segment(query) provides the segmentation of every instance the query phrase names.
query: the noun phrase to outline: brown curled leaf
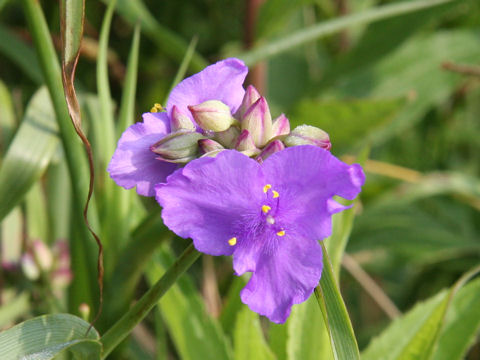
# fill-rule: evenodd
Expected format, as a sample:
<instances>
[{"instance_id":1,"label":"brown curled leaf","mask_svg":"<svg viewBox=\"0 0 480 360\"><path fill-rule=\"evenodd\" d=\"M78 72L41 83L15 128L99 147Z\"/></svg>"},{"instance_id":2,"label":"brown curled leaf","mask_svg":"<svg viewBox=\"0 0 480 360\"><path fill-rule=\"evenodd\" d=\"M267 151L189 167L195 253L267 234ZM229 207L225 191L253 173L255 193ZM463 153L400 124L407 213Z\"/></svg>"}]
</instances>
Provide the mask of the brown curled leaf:
<instances>
[{"instance_id":1,"label":"brown curled leaf","mask_svg":"<svg viewBox=\"0 0 480 360\"><path fill-rule=\"evenodd\" d=\"M103 301L103 277L104 273L103 262L103 247L101 241L90 225L87 218L89 204L93 191L95 173L94 171L93 156L91 146L81 127L81 114L79 105L74 86L74 81L76 66L78 61L83 33L85 2L84 0L61 0L61 24L62 56L62 80L69 114L76 132L84 145L88 157L90 176L88 195L84 206L83 215L86 225L96 241L99 249L97 262L99 291L100 295L98 311L87 332L87 333L99 317L102 311Z\"/></svg>"}]
</instances>

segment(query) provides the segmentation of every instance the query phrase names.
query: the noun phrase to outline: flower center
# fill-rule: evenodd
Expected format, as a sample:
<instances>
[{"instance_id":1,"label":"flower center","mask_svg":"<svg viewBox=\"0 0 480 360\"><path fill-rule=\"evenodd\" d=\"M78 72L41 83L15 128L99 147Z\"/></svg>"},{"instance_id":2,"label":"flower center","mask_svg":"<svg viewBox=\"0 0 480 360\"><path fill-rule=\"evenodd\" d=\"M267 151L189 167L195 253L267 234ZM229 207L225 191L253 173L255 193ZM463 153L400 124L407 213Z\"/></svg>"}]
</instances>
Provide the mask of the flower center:
<instances>
[{"instance_id":1,"label":"flower center","mask_svg":"<svg viewBox=\"0 0 480 360\"><path fill-rule=\"evenodd\" d=\"M257 230L264 231L273 231L278 237L282 237L286 235L285 229L277 224L275 217L277 215L280 195L279 192L273 189L271 184L266 184L263 188L263 190L265 197L260 209L260 217L261 221L258 225ZM238 241L237 237L233 237L227 240L227 241L230 246L234 246L237 245Z\"/></svg>"},{"instance_id":2,"label":"flower center","mask_svg":"<svg viewBox=\"0 0 480 360\"><path fill-rule=\"evenodd\" d=\"M280 195L277 191L273 189L271 184L267 184L263 187L263 191L267 196L266 201L271 205L264 204L261 208L263 215L264 213L266 223L272 226L276 223L275 219L272 213L272 207L276 208L275 209L275 213L278 205ZM276 236L284 236L286 232L283 228L276 228Z\"/></svg>"}]
</instances>

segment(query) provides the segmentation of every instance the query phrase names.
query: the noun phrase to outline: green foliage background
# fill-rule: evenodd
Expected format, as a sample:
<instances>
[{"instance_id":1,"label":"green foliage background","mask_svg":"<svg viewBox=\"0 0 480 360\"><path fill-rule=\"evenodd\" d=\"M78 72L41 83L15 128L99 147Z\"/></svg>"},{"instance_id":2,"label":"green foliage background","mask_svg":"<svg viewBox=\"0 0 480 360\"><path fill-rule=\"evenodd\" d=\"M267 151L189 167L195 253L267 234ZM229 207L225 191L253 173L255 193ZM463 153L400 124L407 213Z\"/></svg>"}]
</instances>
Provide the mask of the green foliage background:
<instances>
[{"instance_id":1,"label":"green foliage background","mask_svg":"<svg viewBox=\"0 0 480 360\"><path fill-rule=\"evenodd\" d=\"M92 144L96 172L95 193L89 212L90 221L105 245L105 291L103 314L85 338L84 334L99 307L96 271L97 247L83 224L81 211L88 186L86 157L67 116L56 65L61 53L60 10L57 2L0 0L0 241L2 266L0 270L0 328L21 324L0 334L0 354L13 359L20 355L37 354L42 359L56 357L99 358L109 338L103 335L170 267L190 241L176 237L162 225L156 202L117 187L105 171L120 134L155 103L164 102L175 80L198 71L211 62L233 55L245 60L256 76L249 78L267 97L273 116L285 113L293 126L310 123L330 133L333 153L346 161L362 161L368 179L353 209L335 216L333 236L324 242L333 266L318 292L305 303L295 307L286 325L274 325L248 310L239 300L239 291L248 279L233 276L229 259L203 256L170 288L142 323L108 357L116 359L349 359L348 350L356 351L355 338L363 359L479 359L480 282L470 270L480 263L480 4L477 0L440 1L314 0L265 0L251 17L247 16L256 0L164 1L143 0L86 1L84 35L75 83L82 111L83 127ZM53 269L43 269L35 280L25 275L21 258L37 239L51 249L61 238L69 243L73 280L67 287L55 286ZM352 337L335 283L339 286L356 335ZM89 304L90 316L78 310L81 303ZM42 38L42 9L46 22Z\"/></svg>"}]
</instances>

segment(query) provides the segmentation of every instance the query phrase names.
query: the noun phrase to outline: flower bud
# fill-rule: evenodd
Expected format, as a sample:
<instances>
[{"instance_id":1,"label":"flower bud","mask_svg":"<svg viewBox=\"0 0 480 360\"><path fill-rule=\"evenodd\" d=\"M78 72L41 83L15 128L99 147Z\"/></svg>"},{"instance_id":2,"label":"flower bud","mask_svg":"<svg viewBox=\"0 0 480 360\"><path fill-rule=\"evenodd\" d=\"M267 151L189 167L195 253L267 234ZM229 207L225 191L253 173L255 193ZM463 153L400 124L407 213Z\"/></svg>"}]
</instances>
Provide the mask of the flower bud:
<instances>
[{"instance_id":1,"label":"flower bud","mask_svg":"<svg viewBox=\"0 0 480 360\"><path fill-rule=\"evenodd\" d=\"M237 150L247 155L248 156L252 156L257 154L261 151L256 147L252 137L248 130L243 130L239 136L236 143L235 148Z\"/></svg>"},{"instance_id":2,"label":"flower bud","mask_svg":"<svg viewBox=\"0 0 480 360\"><path fill-rule=\"evenodd\" d=\"M230 128L224 131L220 132L216 132L214 135L214 139L219 142L219 143L225 147L229 148L233 148L236 143L236 140L240 133L240 130L235 126L231 126Z\"/></svg>"},{"instance_id":3,"label":"flower bud","mask_svg":"<svg viewBox=\"0 0 480 360\"><path fill-rule=\"evenodd\" d=\"M161 156L158 158L168 162L179 163L187 162L195 158L198 148L198 140L203 139L204 136L194 131L178 131L167 135L150 147L151 151Z\"/></svg>"},{"instance_id":4,"label":"flower bud","mask_svg":"<svg viewBox=\"0 0 480 360\"><path fill-rule=\"evenodd\" d=\"M266 144L271 137L272 133L272 121L270 111L267 103L264 97L260 97L247 111L242 119L241 126L243 130L248 130L252 137L256 147L261 147Z\"/></svg>"},{"instance_id":5,"label":"flower bud","mask_svg":"<svg viewBox=\"0 0 480 360\"><path fill-rule=\"evenodd\" d=\"M288 118L283 114L282 114L274 120L272 126L272 138L279 136L286 135L290 134L290 126Z\"/></svg>"},{"instance_id":6,"label":"flower bud","mask_svg":"<svg viewBox=\"0 0 480 360\"><path fill-rule=\"evenodd\" d=\"M261 96L257 90L251 85L249 85L246 90L243 98L242 103L238 110L236 114L237 118L241 120L247 111Z\"/></svg>"},{"instance_id":7,"label":"flower bud","mask_svg":"<svg viewBox=\"0 0 480 360\"><path fill-rule=\"evenodd\" d=\"M33 256L29 253L25 253L21 258L20 263L21 261L21 267L24 274L28 279L33 280L37 280L40 276L40 271L34 260Z\"/></svg>"},{"instance_id":8,"label":"flower bud","mask_svg":"<svg viewBox=\"0 0 480 360\"><path fill-rule=\"evenodd\" d=\"M235 121L231 114L229 106L218 100L209 100L200 104L188 107L193 117L197 123L202 129L218 132L227 130Z\"/></svg>"},{"instance_id":9,"label":"flower bud","mask_svg":"<svg viewBox=\"0 0 480 360\"><path fill-rule=\"evenodd\" d=\"M42 271L47 271L51 269L53 261L53 257L51 252L49 248L42 241L38 240L34 240L32 243L32 252L34 259Z\"/></svg>"},{"instance_id":10,"label":"flower bud","mask_svg":"<svg viewBox=\"0 0 480 360\"><path fill-rule=\"evenodd\" d=\"M295 128L284 140L284 144L289 147L300 145L314 145L322 148L326 150L330 150L331 146L330 140L328 134L324 131L316 127L307 125L302 125Z\"/></svg>"},{"instance_id":11,"label":"flower bud","mask_svg":"<svg viewBox=\"0 0 480 360\"><path fill-rule=\"evenodd\" d=\"M82 319L86 321L89 321L90 313L91 312L90 307L89 305L85 303L81 303L78 308L78 310Z\"/></svg>"},{"instance_id":12,"label":"flower bud","mask_svg":"<svg viewBox=\"0 0 480 360\"><path fill-rule=\"evenodd\" d=\"M175 104L172 108L170 119L171 132L175 132L179 130L184 130L195 131L196 127L192 120L187 116L180 111L176 105Z\"/></svg>"},{"instance_id":13,"label":"flower bud","mask_svg":"<svg viewBox=\"0 0 480 360\"><path fill-rule=\"evenodd\" d=\"M198 140L199 149L204 153L209 153L209 152L221 149L225 149L224 148L222 145L215 141L211 139L202 139Z\"/></svg>"},{"instance_id":14,"label":"flower bud","mask_svg":"<svg viewBox=\"0 0 480 360\"><path fill-rule=\"evenodd\" d=\"M273 154L284 149L285 147L283 143L279 140L274 140L266 146L258 156L256 159L259 163L261 163Z\"/></svg>"}]
</instances>

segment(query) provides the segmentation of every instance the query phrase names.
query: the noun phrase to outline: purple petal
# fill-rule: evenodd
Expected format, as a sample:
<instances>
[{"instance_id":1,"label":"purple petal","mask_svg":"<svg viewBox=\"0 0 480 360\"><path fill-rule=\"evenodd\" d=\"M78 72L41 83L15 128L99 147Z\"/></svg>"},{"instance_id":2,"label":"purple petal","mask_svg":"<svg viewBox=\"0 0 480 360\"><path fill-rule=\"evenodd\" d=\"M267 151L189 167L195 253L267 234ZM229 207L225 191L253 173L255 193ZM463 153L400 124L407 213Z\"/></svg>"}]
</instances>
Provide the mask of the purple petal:
<instances>
[{"instance_id":1,"label":"purple petal","mask_svg":"<svg viewBox=\"0 0 480 360\"><path fill-rule=\"evenodd\" d=\"M241 300L249 306L251 310L266 316L272 321L278 323L285 322L290 313L292 305L301 303L309 297L320 280L322 269L322 251L320 245L316 242L296 234L287 235L277 239L277 245L275 249L264 253L259 259L254 272L249 282L241 292Z\"/></svg>"},{"instance_id":2,"label":"purple petal","mask_svg":"<svg viewBox=\"0 0 480 360\"><path fill-rule=\"evenodd\" d=\"M228 241L243 231L244 224L249 222L248 218L257 216L263 194L262 190L264 183L258 163L237 151L224 150L215 158L202 158L192 161L183 168L170 176L166 184L160 184L156 186L156 199L163 208L162 215L165 224L178 235L185 238L192 238L196 249L202 252L213 255L231 255L235 247L230 245Z\"/></svg>"},{"instance_id":3,"label":"purple petal","mask_svg":"<svg viewBox=\"0 0 480 360\"><path fill-rule=\"evenodd\" d=\"M348 165L340 161L328 151L321 148L309 145L305 145L285 149L270 156L263 164L263 170L270 184L280 194L279 199L280 206L283 210L278 220L296 228L302 228L307 232L309 237L317 240L327 238L331 233L331 215L344 209L333 202L332 197L336 195L352 200L358 195L365 180L365 176L360 164Z\"/></svg>"},{"instance_id":4,"label":"purple petal","mask_svg":"<svg viewBox=\"0 0 480 360\"><path fill-rule=\"evenodd\" d=\"M132 125L124 132L118 142L117 147L107 169L111 177L118 185L128 189L132 188L136 186L137 193L144 196L155 196L154 189L155 184L165 181L167 176L173 172L177 167L177 165L161 161L157 159L154 153L150 151L150 146L154 144L169 132L169 120L167 114L163 112L161 113L143 113L143 121Z\"/></svg>"},{"instance_id":5,"label":"purple petal","mask_svg":"<svg viewBox=\"0 0 480 360\"><path fill-rule=\"evenodd\" d=\"M242 85L247 74L248 69L241 60L230 58L216 63L207 67L200 72L182 81L172 90L167 103L167 113L170 114L174 105L183 113L188 115L193 122L193 118L188 108L189 105L196 105L208 100L219 100L230 107L232 114L236 112L242 101L245 91Z\"/></svg>"}]
</instances>

